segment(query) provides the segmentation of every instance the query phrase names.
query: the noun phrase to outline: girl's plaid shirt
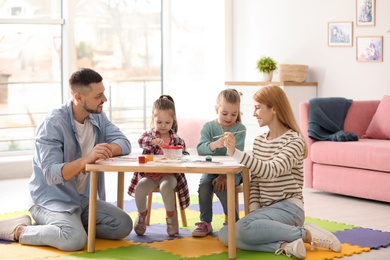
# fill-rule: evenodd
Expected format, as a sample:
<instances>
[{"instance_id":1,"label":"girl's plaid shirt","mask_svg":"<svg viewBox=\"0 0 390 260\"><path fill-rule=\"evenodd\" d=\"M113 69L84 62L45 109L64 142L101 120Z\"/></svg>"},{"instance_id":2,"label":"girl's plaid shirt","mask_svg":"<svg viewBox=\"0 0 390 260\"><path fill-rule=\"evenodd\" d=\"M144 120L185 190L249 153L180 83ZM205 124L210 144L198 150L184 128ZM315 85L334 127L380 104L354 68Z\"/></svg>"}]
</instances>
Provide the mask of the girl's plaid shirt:
<instances>
[{"instance_id":1,"label":"girl's plaid shirt","mask_svg":"<svg viewBox=\"0 0 390 260\"><path fill-rule=\"evenodd\" d=\"M140 147L144 149L142 154L151 155L156 155L160 154L161 147L152 145L152 140L156 138L161 138L160 133L155 130L155 127L150 130L144 132L138 140ZM184 173L176 173L175 176L177 180L177 189L179 193L180 205L181 209L184 209L188 207L190 203L190 197L187 182ZM179 145L183 147L183 155L189 155L189 153L187 152L184 140L179 137L176 133L170 130L170 141L169 145ZM135 188L139 180L143 177L144 173L135 172L131 180L130 185L128 189L128 194L134 197L135 193Z\"/></svg>"}]
</instances>

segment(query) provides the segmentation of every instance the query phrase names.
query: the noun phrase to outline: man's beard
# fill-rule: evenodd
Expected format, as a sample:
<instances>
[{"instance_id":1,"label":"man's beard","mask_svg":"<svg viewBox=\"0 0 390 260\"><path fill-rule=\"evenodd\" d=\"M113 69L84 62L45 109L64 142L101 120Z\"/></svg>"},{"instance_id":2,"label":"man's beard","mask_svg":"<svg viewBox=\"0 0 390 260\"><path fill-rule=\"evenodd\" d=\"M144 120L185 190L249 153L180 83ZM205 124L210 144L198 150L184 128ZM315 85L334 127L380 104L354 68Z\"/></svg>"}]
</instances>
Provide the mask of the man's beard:
<instances>
[{"instance_id":1,"label":"man's beard","mask_svg":"<svg viewBox=\"0 0 390 260\"><path fill-rule=\"evenodd\" d=\"M85 105L83 105L83 107L85 110L86 111L89 113L95 114L99 114L103 111L102 110L98 111L100 110L94 110L89 108Z\"/></svg>"}]
</instances>

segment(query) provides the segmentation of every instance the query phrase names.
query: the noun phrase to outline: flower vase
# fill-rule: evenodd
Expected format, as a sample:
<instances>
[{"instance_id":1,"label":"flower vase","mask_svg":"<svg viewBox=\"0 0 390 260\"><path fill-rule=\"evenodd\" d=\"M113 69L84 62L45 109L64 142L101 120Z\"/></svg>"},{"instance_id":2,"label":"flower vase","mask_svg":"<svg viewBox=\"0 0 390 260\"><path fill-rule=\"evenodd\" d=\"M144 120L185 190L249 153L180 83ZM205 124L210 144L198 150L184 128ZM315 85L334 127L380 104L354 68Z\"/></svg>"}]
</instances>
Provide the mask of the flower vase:
<instances>
[{"instance_id":1,"label":"flower vase","mask_svg":"<svg viewBox=\"0 0 390 260\"><path fill-rule=\"evenodd\" d=\"M270 82L272 81L273 73L274 72L263 72L263 81L266 82Z\"/></svg>"}]
</instances>

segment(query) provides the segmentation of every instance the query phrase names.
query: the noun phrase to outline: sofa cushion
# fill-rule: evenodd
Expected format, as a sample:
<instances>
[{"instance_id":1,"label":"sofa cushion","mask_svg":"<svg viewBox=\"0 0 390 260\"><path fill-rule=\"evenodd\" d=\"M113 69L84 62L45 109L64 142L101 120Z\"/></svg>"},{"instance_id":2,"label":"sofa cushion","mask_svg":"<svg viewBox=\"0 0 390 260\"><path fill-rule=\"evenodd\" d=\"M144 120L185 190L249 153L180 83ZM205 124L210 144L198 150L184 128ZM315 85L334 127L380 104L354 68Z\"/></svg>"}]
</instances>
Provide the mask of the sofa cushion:
<instances>
[{"instance_id":1,"label":"sofa cushion","mask_svg":"<svg viewBox=\"0 0 390 260\"><path fill-rule=\"evenodd\" d=\"M388 118L388 114L390 110L390 96L384 96L379 105L376 112L369 125L367 129L365 137L369 138L378 139L390 139L390 121Z\"/></svg>"},{"instance_id":2,"label":"sofa cushion","mask_svg":"<svg viewBox=\"0 0 390 260\"><path fill-rule=\"evenodd\" d=\"M323 164L365 169L388 172L390 173L390 162L389 158L390 150L390 140L368 139L360 139L359 141L349 142L336 142L328 141L314 142L311 147L310 152L310 157L314 163L318 163Z\"/></svg>"}]
</instances>

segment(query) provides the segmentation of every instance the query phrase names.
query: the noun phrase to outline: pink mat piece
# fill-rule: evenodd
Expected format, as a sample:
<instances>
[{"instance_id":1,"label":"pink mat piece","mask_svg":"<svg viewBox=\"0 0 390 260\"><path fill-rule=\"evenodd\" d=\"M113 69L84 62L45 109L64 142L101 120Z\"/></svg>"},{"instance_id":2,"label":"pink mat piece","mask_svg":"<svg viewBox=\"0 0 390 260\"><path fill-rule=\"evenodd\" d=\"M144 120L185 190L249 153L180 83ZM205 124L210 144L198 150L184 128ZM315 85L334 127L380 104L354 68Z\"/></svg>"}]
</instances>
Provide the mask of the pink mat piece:
<instances>
[{"instance_id":1,"label":"pink mat piece","mask_svg":"<svg viewBox=\"0 0 390 260\"><path fill-rule=\"evenodd\" d=\"M382 247L386 247L390 245L390 232L383 232L378 230L374 230L366 228L355 228L347 230L339 231L334 233L339 240L343 243L347 243L351 245L357 245L361 247L367 247L371 249L378 249Z\"/></svg>"}]
</instances>

